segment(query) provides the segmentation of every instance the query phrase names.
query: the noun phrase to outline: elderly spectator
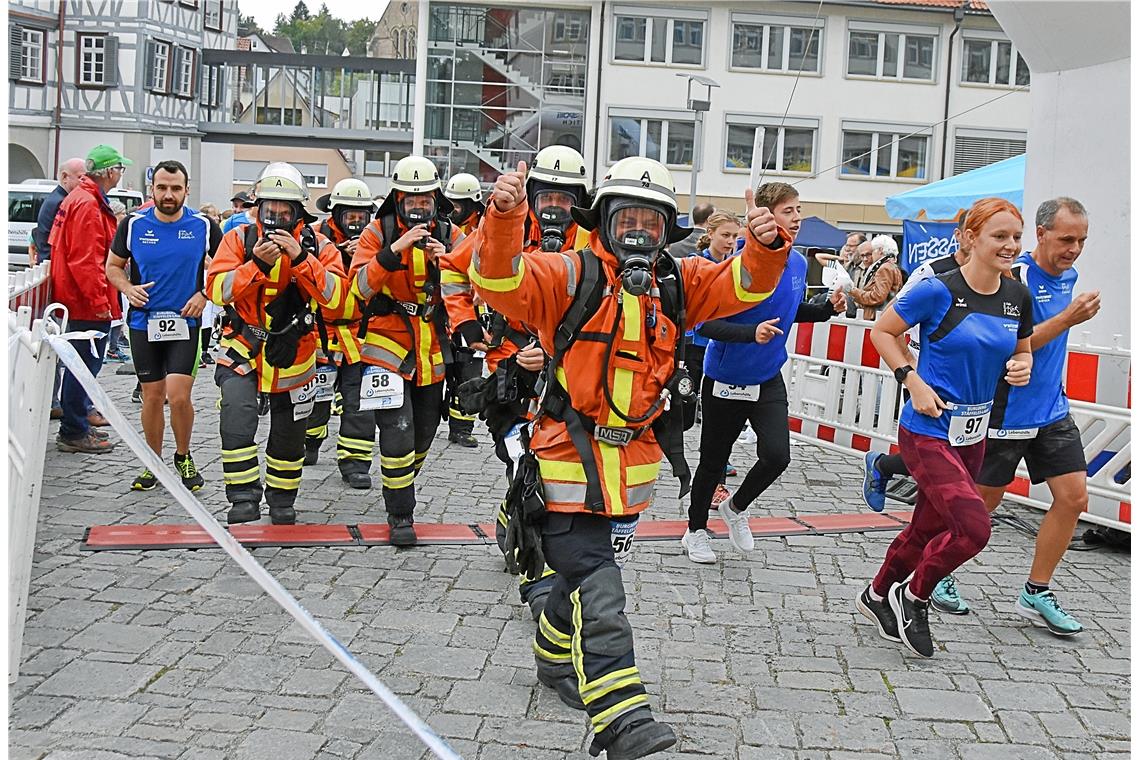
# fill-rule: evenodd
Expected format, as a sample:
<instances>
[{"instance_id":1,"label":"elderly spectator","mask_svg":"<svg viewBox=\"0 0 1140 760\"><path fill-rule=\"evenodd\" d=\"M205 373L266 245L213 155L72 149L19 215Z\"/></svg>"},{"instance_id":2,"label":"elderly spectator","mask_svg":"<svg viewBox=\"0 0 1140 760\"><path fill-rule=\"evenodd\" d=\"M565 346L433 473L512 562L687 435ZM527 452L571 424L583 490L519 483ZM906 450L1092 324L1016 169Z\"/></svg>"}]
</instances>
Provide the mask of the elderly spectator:
<instances>
[{"instance_id":1,"label":"elderly spectator","mask_svg":"<svg viewBox=\"0 0 1140 760\"><path fill-rule=\"evenodd\" d=\"M855 262L855 252L857 248L865 239L862 233L854 232L848 234L844 245L837 254L819 253L814 254L814 258L823 267L842 267L850 274Z\"/></svg>"},{"instance_id":2,"label":"elderly spectator","mask_svg":"<svg viewBox=\"0 0 1140 760\"><path fill-rule=\"evenodd\" d=\"M51 249L49 237L55 218L63 201L78 185L85 172L85 163L83 158L70 158L60 166L58 178L59 183L43 202L37 217L37 225L33 232L35 244L37 260L29 263L34 264L40 261L48 261L51 257Z\"/></svg>"},{"instance_id":3,"label":"elderly spectator","mask_svg":"<svg viewBox=\"0 0 1140 760\"><path fill-rule=\"evenodd\" d=\"M221 224L222 218L218 208L213 203L207 203L199 207L199 212L205 215L216 223Z\"/></svg>"},{"instance_id":4,"label":"elderly spectator","mask_svg":"<svg viewBox=\"0 0 1140 760\"><path fill-rule=\"evenodd\" d=\"M850 293L851 298L863 309L862 313L863 319L874 320L877 314L885 308L902 287L904 279L901 272L895 263L898 255L898 248L893 238L887 235L879 235L863 245L869 245L871 250L871 265L864 276L862 287L854 287Z\"/></svg>"},{"instance_id":5,"label":"elderly spectator","mask_svg":"<svg viewBox=\"0 0 1140 760\"><path fill-rule=\"evenodd\" d=\"M699 242L706 232L705 225L709 218L716 211L715 207L707 203L695 205L690 216L690 224L692 231L686 238L669 246L668 251L673 257L680 258L695 254Z\"/></svg>"},{"instance_id":6,"label":"elderly spectator","mask_svg":"<svg viewBox=\"0 0 1140 760\"><path fill-rule=\"evenodd\" d=\"M97 375L101 367L112 320L121 317L119 294L105 277L105 264L116 228L116 220L105 194L119 183L124 167L132 163L111 146L99 145L90 151L85 162L86 172L75 189L61 204L49 238L55 260L51 268L51 282L54 299L68 308L68 331L94 331L102 335L94 339L95 351L91 351L91 341L86 339L72 340L72 345L92 374ZM71 372L65 372L61 389L62 417L56 446L63 452L107 453L114 447L105 435L92 430L91 423L106 425L101 415L89 411L89 398Z\"/></svg>"}]
</instances>

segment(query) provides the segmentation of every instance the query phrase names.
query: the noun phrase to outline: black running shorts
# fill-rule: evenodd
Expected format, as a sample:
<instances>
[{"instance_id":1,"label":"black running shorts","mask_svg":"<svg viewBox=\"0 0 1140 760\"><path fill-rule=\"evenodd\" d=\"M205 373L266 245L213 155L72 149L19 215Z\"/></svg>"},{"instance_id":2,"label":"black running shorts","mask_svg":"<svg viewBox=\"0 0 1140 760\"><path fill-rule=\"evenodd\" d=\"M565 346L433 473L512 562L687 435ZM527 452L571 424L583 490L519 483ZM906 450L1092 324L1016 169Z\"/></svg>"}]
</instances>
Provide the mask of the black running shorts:
<instances>
[{"instance_id":1,"label":"black running shorts","mask_svg":"<svg viewBox=\"0 0 1140 760\"><path fill-rule=\"evenodd\" d=\"M147 340L147 331L132 328L129 332L129 339L132 357L136 375L141 383L147 383L161 381L169 374L177 374L195 377L198 368L201 349L201 332L195 328L190 330L191 337L187 340L152 342Z\"/></svg>"},{"instance_id":2,"label":"black running shorts","mask_svg":"<svg viewBox=\"0 0 1140 760\"><path fill-rule=\"evenodd\" d=\"M1026 463L1032 484L1039 484L1050 478L1075 472L1086 471L1087 467L1079 431L1071 415L1039 429L1035 438L1026 439L1010 439L994 437L987 438L984 462L976 481L980 485L994 487L1004 487L1013 481L1018 464L1024 459Z\"/></svg>"}]
</instances>

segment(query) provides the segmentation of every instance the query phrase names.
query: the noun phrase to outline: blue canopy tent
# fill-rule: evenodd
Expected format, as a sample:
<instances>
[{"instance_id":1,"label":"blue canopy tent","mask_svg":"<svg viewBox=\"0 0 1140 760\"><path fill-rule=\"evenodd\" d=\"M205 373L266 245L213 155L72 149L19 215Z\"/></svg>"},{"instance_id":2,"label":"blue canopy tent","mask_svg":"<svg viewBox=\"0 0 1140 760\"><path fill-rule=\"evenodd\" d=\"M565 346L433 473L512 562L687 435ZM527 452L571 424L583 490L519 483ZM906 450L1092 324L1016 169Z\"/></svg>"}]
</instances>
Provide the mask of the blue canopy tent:
<instances>
[{"instance_id":1,"label":"blue canopy tent","mask_svg":"<svg viewBox=\"0 0 1140 760\"><path fill-rule=\"evenodd\" d=\"M847 234L816 216L811 216L801 220L801 226L794 242L795 246L802 248L818 248L836 250L842 248L846 241Z\"/></svg>"},{"instance_id":2,"label":"blue canopy tent","mask_svg":"<svg viewBox=\"0 0 1140 760\"><path fill-rule=\"evenodd\" d=\"M916 188L915 189L886 198L886 211L891 218L902 220L950 220L955 218L961 210L967 209L976 201L985 197L999 197L1008 200L1020 209L1023 202L1025 167L1026 155L1021 155Z\"/></svg>"}]
</instances>

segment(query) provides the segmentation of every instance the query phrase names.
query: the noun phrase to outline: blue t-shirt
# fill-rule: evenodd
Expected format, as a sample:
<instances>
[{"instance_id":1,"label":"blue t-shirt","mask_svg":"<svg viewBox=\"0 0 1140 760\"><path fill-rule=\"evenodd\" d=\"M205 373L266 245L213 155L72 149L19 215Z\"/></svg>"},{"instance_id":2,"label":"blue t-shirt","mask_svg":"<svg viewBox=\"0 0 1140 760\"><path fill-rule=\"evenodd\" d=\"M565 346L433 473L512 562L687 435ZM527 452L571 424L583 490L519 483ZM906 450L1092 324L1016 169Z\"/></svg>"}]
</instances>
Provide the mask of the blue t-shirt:
<instances>
[{"instance_id":1,"label":"blue t-shirt","mask_svg":"<svg viewBox=\"0 0 1140 760\"><path fill-rule=\"evenodd\" d=\"M705 354L704 374L716 381L734 385L754 385L766 382L777 375L787 360L786 344L806 289L807 259L794 249L789 255L786 266L776 287L768 298L748 310L724 319L726 323L743 324L755 324L779 317L776 326L784 332L767 343L740 343L710 340Z\"/></svg>"},{"instance_id":2,"label":"blue t-shirt","mask_svg":"<svg viewBox=\"0 0 1140 760\"><path fill-rule=\"evenodd\" d=\"M899 297L893 307L907 325L919 325L922 350L916 372L944 402L961 405L985 404L993 400L998 380L1005 374L1005 365L1014 352L1018 340L1033 334L1032 305L1028 290L1018 281L1003 277L996 292L987 296L970 289L960 269L921 282ZM945 411L937 418L917 413L908 399L898 423L912 433L945 439L948 435L951 415Z\"/></svg>"},{"instance_id":3,"label":"blue t-shirt","mask_svg":"<svg viewBox=\"0 0 1140 760\"><path fill-rule=\"evenodd\" d=\"M131 329L145 330L149 313L164 311L179 313L194 294L203 287L204 259L215 252L222 236L219 226L206 216L184 208L181 218L174 222L162 222L155 217L155 208L151 207L131 214L120 222L110 250L116 255L130 260L130 280L132 284L156 283L148 290L149 299L145 309L130 307L127 322ZM188 318L191 329L199 326L200 319Z\"/></svg>"},{"instance_id":4,"label":"blue t-shirt","mask_svg":"<svg viewBox=\"0 0 1140 760\"><path fill-rule=\"evenodd\" d=\"M990 428L1018 429L1042 427L1065 418L1069 413L1069 404L1063 388L1062 381L1067 345L1067 329L1046 345L1034 351L1032 372L1029 384L1022 387L1011 387L1003 380L999 381L990 422ZM1032 316L1035 325L1060 314L1072 301L1078 273L1072 268L1055 277L1044 271L1027 251L1019 257L1012 272L1028 289L1033 303Z\"/></svg>"},{"instance_id":5,"label":"blue t-shirt","mask_svg":"<svg viewBox=\"0 0 1140 760\"><path fill-rule=\"evenodd\" d=\"M251 223L252 219L249 215L249 211L244 211L232 215L224 221L221 228L223 233L227 233L231 230L241 225Z\"/></svg>"}]
</instances>

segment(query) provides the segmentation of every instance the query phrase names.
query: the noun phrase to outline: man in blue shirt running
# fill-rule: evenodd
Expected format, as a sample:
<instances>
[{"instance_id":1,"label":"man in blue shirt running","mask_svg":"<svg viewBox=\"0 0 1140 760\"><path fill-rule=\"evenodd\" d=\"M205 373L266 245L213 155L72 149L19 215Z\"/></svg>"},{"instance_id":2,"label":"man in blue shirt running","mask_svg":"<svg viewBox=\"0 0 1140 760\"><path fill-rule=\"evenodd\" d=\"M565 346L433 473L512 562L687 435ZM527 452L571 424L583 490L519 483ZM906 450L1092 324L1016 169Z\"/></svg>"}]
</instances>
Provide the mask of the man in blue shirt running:
<instances>
[{"instance_id":1,"label":"man in blue shirt running","mask_svg":"<svg viewBox=\"0 0 1140 760\"><path fill-rule=\"evenodd\" d=\"M1034 354L1033 375L1028 386L1012 388L1002 380L996 392L983 466L977 479L980 494L991 514L999 505L1020 461L1024 458L1033 484L1046 482L1054 500L1038 531L1034 559L1026 582L1013 606L1016 612L1062 637L1082 632L1084 626L1062 609L1048 585L1071 540L1078 520L1088 506L1087 469L1080 433L1072 418L1062 382L1069 329L1094 317L1100 309L1100 291L1087 292L1074 296L1077 274L1073 267L1083 250L1088 234L1087 212L1080 202L1067 196L1043 201L1036 213L1037 247L1019 257L1012 271L1029 289L1033 299L1034 332L1030 341Z\"/></svg>"}]
</instances>

